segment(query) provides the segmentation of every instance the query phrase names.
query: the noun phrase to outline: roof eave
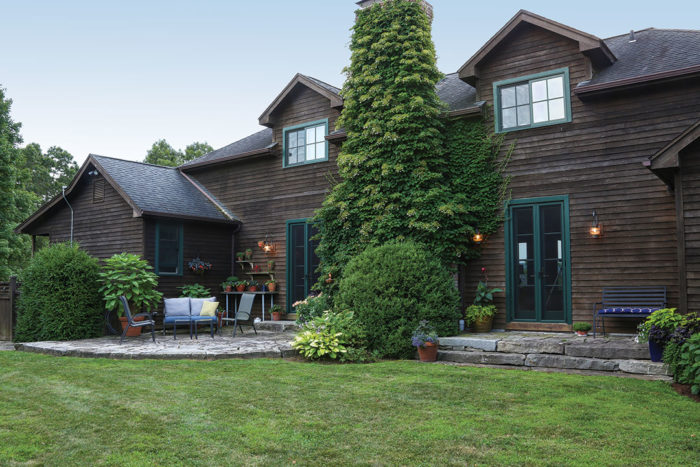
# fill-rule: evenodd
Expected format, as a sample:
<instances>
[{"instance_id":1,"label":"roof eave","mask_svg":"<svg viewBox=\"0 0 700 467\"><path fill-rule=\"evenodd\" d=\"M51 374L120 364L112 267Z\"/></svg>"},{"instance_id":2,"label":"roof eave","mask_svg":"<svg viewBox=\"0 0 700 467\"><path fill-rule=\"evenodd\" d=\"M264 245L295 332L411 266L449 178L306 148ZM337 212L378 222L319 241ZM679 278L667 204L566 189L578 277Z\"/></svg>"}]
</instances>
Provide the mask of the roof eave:
<instances>
[{"instance_id":1,"label":"roof eave","mask_svg":"<svg viewBox=\"0 0 700 467\"><path fill-rule=\"evenodd\" d=\"M479 101L472 106L461 109L454 110L448 111L443 113L443 116L448 118L457 117L472 117L483 116L483 112L485 107L485 101Z\"/></svg>"},{"instance_id":2,"label":"roof eave","mask_svg":"<svg viewBox=\"0 0 700 467\"><path fill-rule=\"evenodd\" d=\"M580 97L590 96L650 84L656 82L670 79L685 78L693 77L695 75L700 76L700 65L693 66L641 76L629 78L603 83L591 85L580 85L574 88L574 94Z\"/></svg>"},{"instance_id":3,"label":"roof eave","mask_svg":"<svg viewBox=\"0 0 700 467\"><path fill-rule=\"evenodd\" d=\"M184 171L201 168L228 162L233 162L238 160L273 155L278 144L277 143L273 143L263 148L219 158L212 160L180 166L178 170Z\"/></svg>"},{"instance_id":4,"label":"roof eave","mask_svg":"<svg viewBox=\"0 0 700 467\"><path fill-rule=\"evenodd\" d=\"M700 119L679 135L658 152L645 161L645 165L654 172L670 169L674 169L679 167L679 153L695 141L700 138Z\"/></svg>"},{"instance_id":5,"label":"roof eave","mask_svg":"<svg viewBox=\"0 0 700 467\"><path fill-rule=\"evenodd\" d=\"M144 216L156 217L172 219L187 220L215 223L225 224L229 224L231 225L241 223L240 219L215 218L211 218L207 217L186 215L164 212L154 211L143 211L142 214Z\"/></svg>"}]
</instances>

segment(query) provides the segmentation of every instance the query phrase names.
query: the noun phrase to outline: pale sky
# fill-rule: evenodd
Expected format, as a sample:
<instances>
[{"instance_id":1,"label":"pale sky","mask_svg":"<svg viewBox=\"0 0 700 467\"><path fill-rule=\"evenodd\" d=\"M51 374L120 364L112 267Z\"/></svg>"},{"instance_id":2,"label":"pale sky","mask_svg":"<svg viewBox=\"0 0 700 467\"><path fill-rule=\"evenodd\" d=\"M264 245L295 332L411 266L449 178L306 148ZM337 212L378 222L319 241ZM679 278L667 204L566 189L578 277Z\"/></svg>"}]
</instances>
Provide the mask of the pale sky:
<instances>
[{"instance_id":1,"label":"pale sky","mask_svg":"<svg viewBox=\"0 0 700 467\"><path fill-rule=\"evenodd\" d=\"M163 137L177 149L198 140L219 148L261 129L256 120L297 71L341 87L343 80L342 70L349 60L348 45L356 0L261 0L141 1L0 0L0 85L13 100L12 117L21 123L25 143L37 142L45 149L55 144L71 152L80 165L90 153L141 161L154 141ZM685 29L700 29L700 4L696 1L620 1L616 0L475 2L464 0L433 0L434 12L433 34L441 72L454 72L521 8L604 38L650 27Z\"/></svg>"}]
</instances>

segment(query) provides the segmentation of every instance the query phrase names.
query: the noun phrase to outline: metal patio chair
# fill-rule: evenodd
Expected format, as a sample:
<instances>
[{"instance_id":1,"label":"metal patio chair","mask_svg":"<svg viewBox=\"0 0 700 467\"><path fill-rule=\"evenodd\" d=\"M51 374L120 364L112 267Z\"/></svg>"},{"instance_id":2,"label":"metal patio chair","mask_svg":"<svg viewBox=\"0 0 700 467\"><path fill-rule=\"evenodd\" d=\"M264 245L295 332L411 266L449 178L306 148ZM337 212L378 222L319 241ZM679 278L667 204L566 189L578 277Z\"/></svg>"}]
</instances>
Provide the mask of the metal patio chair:
<instances>
[{"instance_id":1,"label":"metal patio chair","mask_svg":"<svg viewBox=\"0 0 700 467\"><path fill-rule=\"evenodd\" d=\"M127 318L127 327L123 330L120 341L120 344L122 344L127 332L130 327L138 327L151 326L151 332L153 341L155 344L155 321L150 313L143 313L137 314L132 316L127 299L123 296L119 296L120 300L122 304L125 314ZM138 317L146 317L147 319L140 321L136 321L133 319Z\"/></svg>"},{"instance_id":2,"label":"metal patio chair","mask_svg":"<svg viewBox=\"0 0 700 467\"><path fill-rule=\"evenodd\" d=\"M240 321L249 321L256 335L257 335L257 331L254 324L255 324L251 316L253 303L255 298L255 294L249 293L244 293L241 297L237 310L233 319L234 323L234 327L232 336L235 337L236 333L236 326L238 326L243 334L243 330ZM231 318L226 319L231 321Z\"/></svg>"}]
</instances>

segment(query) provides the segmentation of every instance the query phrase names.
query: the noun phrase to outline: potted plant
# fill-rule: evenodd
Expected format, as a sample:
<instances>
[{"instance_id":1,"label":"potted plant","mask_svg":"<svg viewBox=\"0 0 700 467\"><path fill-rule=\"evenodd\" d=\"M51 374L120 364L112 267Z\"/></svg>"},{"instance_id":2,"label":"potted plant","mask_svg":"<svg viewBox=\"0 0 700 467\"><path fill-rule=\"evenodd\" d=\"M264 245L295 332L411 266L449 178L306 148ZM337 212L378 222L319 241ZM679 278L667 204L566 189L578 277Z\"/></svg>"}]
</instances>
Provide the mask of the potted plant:
<instances>
[{"instance_id":1,"label":"potted plant","mask_svg":"<svg viewBox=\"0 0 700 467\"><path fill-rule=\"evenodd\" d=\"M654 311L648 318L638 326L638 333L637 340L640 342L648 341L650 353L650 357L653 362L658 362L662 361L663 351L671 336L678 326L683 326L686 321L684 316L676 313L676 308L667 308Z\"/></svg>"},{"instance_id":2,"label":"potted plant","mask_svg":"<svg viewBox=\"0 0 700 467\"><path fill-rule=\"evenodd\" d=\"M245 259L249 261L250 260L251 260L253 255L253 251L251 248L247 248L245 251Z\"/></svg>"},{"instance_id":3,"label":"potted plant","mask_svg":"<svg viewBox=\"0 0 700 467\"><path fill-rule=\"evenodd\" d=\"M119 296L126 296L132 314L137 314L144 308L149 312L162 298L162 293L156 290L158 283L158 276L152 272L152 268L147 261L142 259L137 255L126 253L121 253L104 260L104 264L100 273L100 281L102 285L99 290L102 294L105 301L105 305L108 310L116 310L120 318L123 330L128 325ZM141 332L141 327L130 327L126 336L138 336ZM135 320L142 320L142 317Z\"/></svg>"},{"instance_id":4,"label":"potted plant","mask_svg":"<svg viewBox=\"0 0 700 467\"><path fill-rule=\"evenodd\" d=\"M257 264L256 263L253 267L253 272L261 272L261 266Z\"/></svg>"},{"instance_id":5,"label":"potted plant","mask_svg":"<svg viewBox=\"0 0 700 467\"><path fill-rule=\"evenodd\" d=\"M437 360L438 342L438 335L433 326L426 320L422 320L414 331L412 337L412 345L417 347L419 358L421 362L433 362Z\"/></svg>"},{"instance_id":6,"label":"potted plant","mask_svg":"<svg viewBox=\"0 0 700 467\"><path fill-rule=\"evenodd\" d=\"M237 292L243 292L245 291L247 286L248 286L248 281L244 280L242 280L235 283L235 287Z\"/></svg>"},{"instance_id":7,"label":"potted plant","mask_svg":"<svg viewBox=\"0 0 700 467\"><path fill-rule=\"evenodd\" d=\"M283 314L283 311L281 306L279 305L275 305L271 307L270 312L272 316L273 321L280 321Z\"/></svg>"},{"instance_id":8,"label":"potted plant","mask_svg":"<svg viewBox=\"0 0 700 467\"><path fill-rule=\"evenodd\" d=\"M264 284L270 292L275 292L276 290L276 281L274 280L269 280L264 283Z\"/></svg>"},{"instance_id":9,"label":"potted plant","mask_svg":"<svg viewBox=\"0 0 700 467\"><path fill-rule=\"evenodd\" d=\"M226 292L232 292L234 288L236 283L238 282L238 278L235 276L229 276L226 280L221 283L222 290Z\"/></svg>"},{"instance_id":10,"label":"potted plant","mask_svg":"<svg viewBox=\"0 0 700 467\"><path fill-rule=\"evenodd\" d=\"M237 261L243 261L245 258L245 253L243 252L238 252L237 251L236 256Z\"/></svg>"},{"instance_id":11,"label":"potted plant","mask_svg":"<svg viewBox=\"0 0 700 467\"><path fill-rule=\"evenodd\" d=\"M473 332L488 332L492 330L493 318L496 312L496 306L492 304L493 298L493 293L502 292L502 289L496 288L488 289L488 277L486 272L486 268L481 268L484 275L484 281L480 281L477 288L473 304L466 309L465 318L466 323L472 325Z\"/></svg>"},{"instance_id":12,"label":"potted plant","mask_svg":"<svg viewBox=\"0 0 700 467\"><path fill-rule=\"evenodd\" d=\"M198 257L197 257L188 262L188 269L192 272L199 275L204 275L204 273L212 269L212 264L208 262L202 260Z\"/></svg>"},{"instance_id":13,"label":"potted plant","mask_svg":"<svg viewBox=\"0 0 700 467\"><path fill-rule=\"evenodd\" d=\"M257 281L253 280L251 281L249 281L248 284L247 291L250 292L255 292L257 291L259 287L259 283Z\"/></svg>"},{"instance_id":14,"label":"potted plant","mask_svg":"<svg viewBox=\"0 0 700 467\"><path fill-rule=\"evenodd\" d=\"M573 324L573 329L576 333L577 335L582 336L587 336L592 327L590 323L586 322L578 322Z\"/></svg>"},{"instance_id":15,"label":"potted plant","mask_svg":"<svg viewBox=\"0 0 700 467\"><path fill-rule=\"evenodd\" d=\"M268 260L267 263L268 267L268 271L273 271L275 268L275 261L273 260Z\"/></svg>"}]
</instances>

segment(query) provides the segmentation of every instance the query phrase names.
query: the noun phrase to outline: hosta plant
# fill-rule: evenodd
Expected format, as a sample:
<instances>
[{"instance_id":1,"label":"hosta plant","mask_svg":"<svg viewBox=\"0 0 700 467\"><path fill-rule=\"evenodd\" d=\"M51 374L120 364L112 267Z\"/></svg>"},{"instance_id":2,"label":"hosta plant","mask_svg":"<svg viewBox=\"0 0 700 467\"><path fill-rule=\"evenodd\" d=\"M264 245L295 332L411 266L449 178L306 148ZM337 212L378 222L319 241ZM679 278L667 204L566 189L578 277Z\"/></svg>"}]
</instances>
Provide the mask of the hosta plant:
<instances>
[{"instance_id":1,"label":"hosta plant","mask_svg":"<svg viewBox=\"0 0 700 467\"><path fill-rule=\"evenodd\" d=\"M144 307L149 311L162 299L162 293L156 290L158 283L158 276L152 272L152 268L147 261L142 259L137 255L126 253L121 253L106 259L99 275L102 286L99 290L104 298L106 308L110 310L117 310L120 316L124 313L119 298L121 296L125 296L129 303L133 307L132 311L136 313Z\"/></svg>"},{"instance_id":2,"label":"hosta plant","mask_svg":"<svg viewBox=\"0 0 700 467\"><path fill-rule=\"evenodd\" d=\"M196 283L194 284L189 284L178 288L182 290L181 297L202 298L206 298L211 297L211 291L207 288L200 284Z\"/></svg>"}]
</instances>

